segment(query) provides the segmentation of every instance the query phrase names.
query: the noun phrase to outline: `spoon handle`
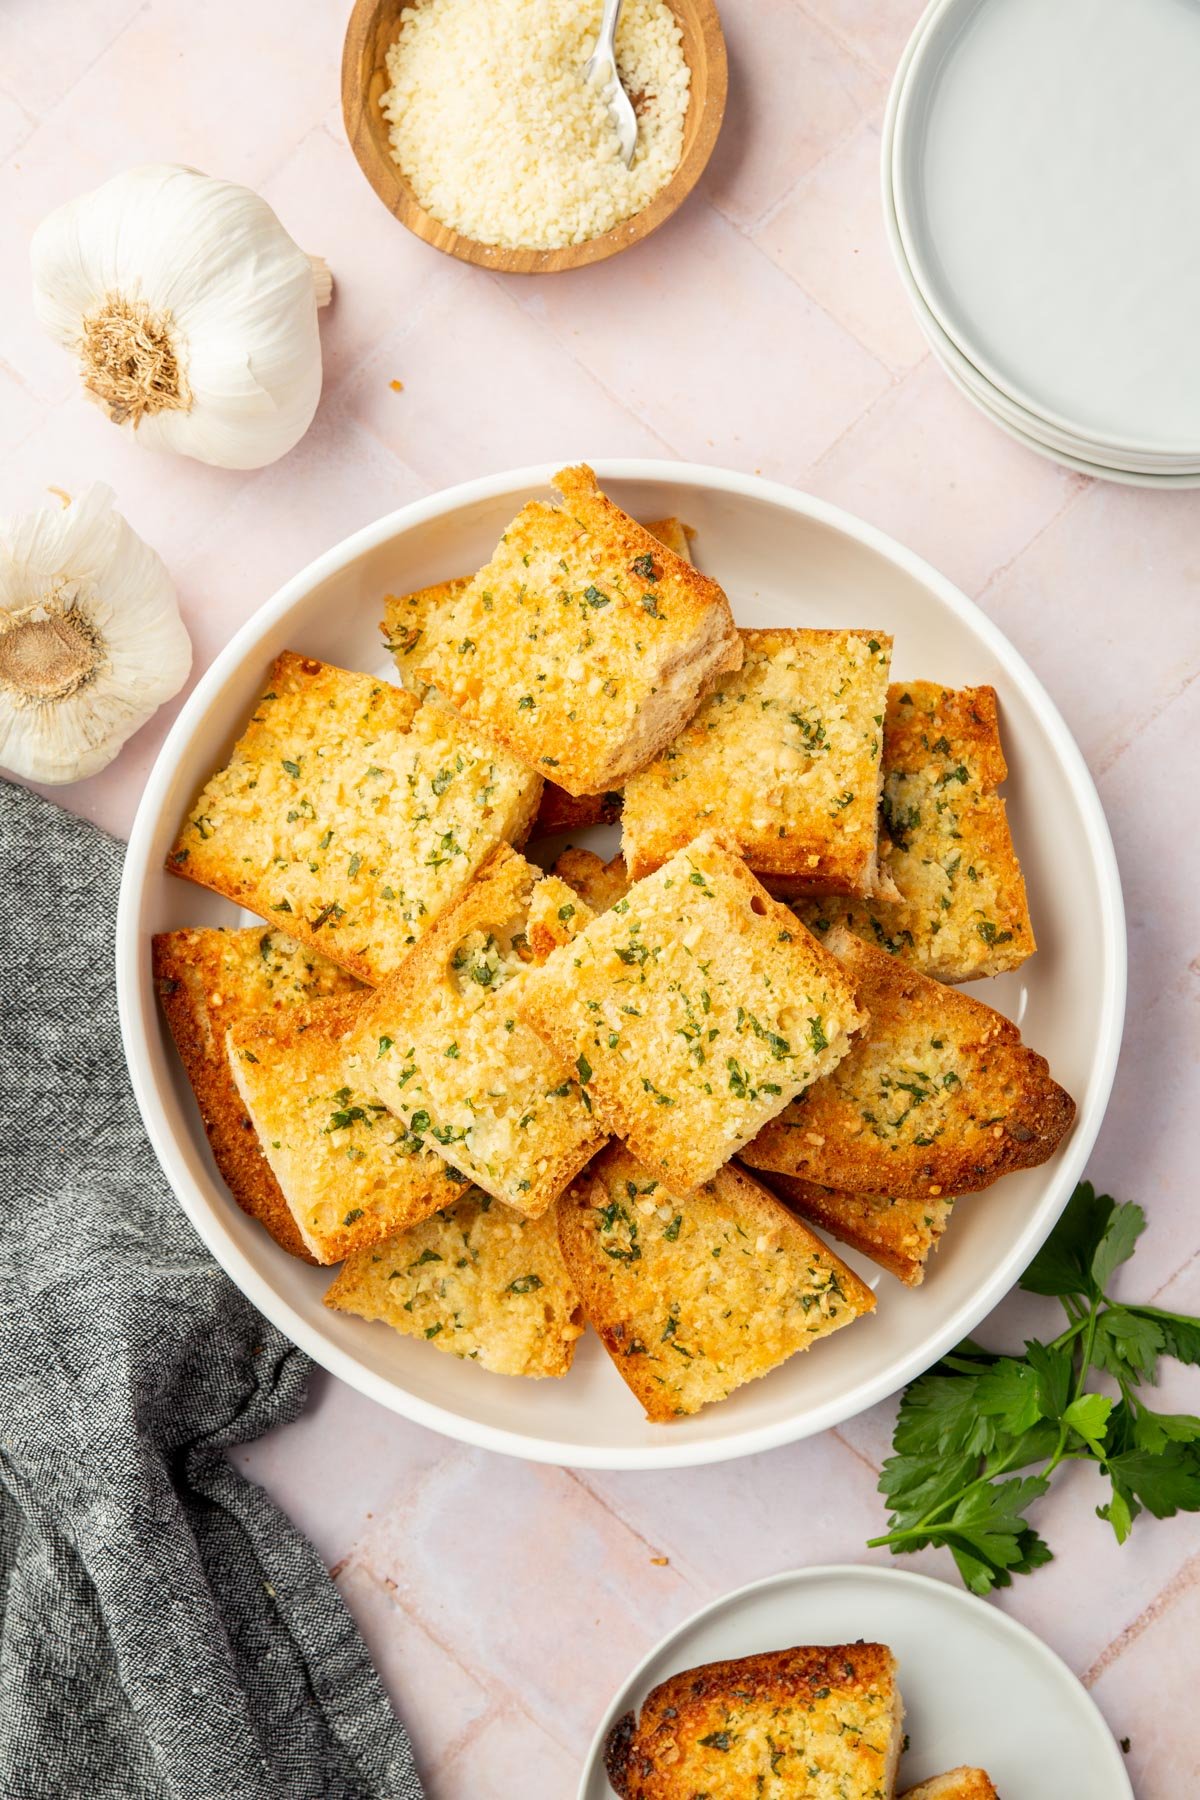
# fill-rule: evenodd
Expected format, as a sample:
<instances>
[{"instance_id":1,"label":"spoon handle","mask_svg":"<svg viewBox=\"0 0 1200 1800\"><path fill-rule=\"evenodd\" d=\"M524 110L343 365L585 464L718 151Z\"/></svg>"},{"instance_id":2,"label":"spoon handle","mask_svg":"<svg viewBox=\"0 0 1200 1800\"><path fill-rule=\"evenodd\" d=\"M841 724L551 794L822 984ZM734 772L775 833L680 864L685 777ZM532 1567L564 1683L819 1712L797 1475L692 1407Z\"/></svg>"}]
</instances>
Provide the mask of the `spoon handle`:
<instances>
[{"instance_id":1,"label":"spoon handle","mask_svg":"<svg viewBox=\"0 0 1200 1800\"><path fill-rule=\"evenodd\" d=\"M604 0L602 16L592 57L597 57L607 54L612 62L615 72L615 35L623 0Z\"/></svg>"}]
</instances>

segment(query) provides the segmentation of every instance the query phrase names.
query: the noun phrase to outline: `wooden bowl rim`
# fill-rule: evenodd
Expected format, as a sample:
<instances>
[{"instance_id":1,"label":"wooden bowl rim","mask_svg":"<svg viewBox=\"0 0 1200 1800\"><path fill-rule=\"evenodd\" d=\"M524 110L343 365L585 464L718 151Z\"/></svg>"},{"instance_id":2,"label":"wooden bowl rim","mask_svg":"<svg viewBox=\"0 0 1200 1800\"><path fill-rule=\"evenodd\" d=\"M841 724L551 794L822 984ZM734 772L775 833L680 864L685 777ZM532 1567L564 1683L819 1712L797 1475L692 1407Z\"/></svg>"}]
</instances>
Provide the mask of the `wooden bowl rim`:
<instances>
[{"instance_id":1,"label":"wooden bowl rim","mask_svg":"<svg viewBox=\"0 0 1200 1800\"><path fill-rule=\"evenodd\" d=\"M419 204L401 168L378 140L360 77L364 47L384 0L354 0L345 36L342 61L342 111L351 150L373 190L395 218L430 246L465 262L506 273L532 274L560 272L602 261L642 241L672 217L694 189L711 156L723 121L728 89L728 58L716 0L667 0L674 12L689 7L706 48L707 87L695 136L669 181L642 210L603 234L581 244L541 250L486 245L441 223Z\"/></svg>"}]
</instances>

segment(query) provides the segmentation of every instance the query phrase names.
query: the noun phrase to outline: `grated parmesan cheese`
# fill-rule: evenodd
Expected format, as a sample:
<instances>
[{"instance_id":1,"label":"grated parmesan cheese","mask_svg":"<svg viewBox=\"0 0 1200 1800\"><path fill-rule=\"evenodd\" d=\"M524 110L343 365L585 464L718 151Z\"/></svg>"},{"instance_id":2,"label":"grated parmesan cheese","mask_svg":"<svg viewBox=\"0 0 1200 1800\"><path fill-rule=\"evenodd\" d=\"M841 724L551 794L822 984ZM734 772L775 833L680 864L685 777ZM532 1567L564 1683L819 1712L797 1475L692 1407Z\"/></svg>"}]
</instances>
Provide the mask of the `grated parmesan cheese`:
<instances>
[{"instance_id":1,"label":"grated parmesan cheese","mask_svg":"<svg viewBox=\"0 0 1200 1800\"><path fill-rule=\"evenodd\" d=\"M667 0L626 0L617 33L617 63L624 87L637 104L640 130L631 168L621 162L615 129L599 91L581 77L599 26L602 0L423 0L402 10L400 35L386 59L392 85L381 101L395 157L425 209L444 224L489 245L549 249L591 240L643 209L671 177L681 158L690 79L679 27Z\"/></svg>"}]
</instances>

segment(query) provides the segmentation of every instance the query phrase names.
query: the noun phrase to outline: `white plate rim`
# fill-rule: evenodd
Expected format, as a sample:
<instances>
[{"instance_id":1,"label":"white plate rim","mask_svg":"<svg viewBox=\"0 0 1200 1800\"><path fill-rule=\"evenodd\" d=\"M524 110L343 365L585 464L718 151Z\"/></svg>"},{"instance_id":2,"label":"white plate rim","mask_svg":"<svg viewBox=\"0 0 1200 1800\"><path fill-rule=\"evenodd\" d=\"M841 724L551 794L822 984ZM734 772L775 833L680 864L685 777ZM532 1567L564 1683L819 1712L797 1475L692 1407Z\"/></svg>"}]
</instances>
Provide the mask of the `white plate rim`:
<instances>
[{"instance_id":1,"label":"white plate rim","mask_svg":"<svg viewBox=\"0 0 1200 1800\"><path fill-rule=\"evenodd\" d=\"M1093 444L1099 453L1129 453L1176 460L1184 465L1184 472L1196 473L1200 449L1185 449L1133 435L1121 438L1094 433L1079 422L1039 403L1034 396L1012 380L986 355L965 339L931 279L909 207L903 173L902 143L919 98L923 61L943 20L956 9L978 9L990 0L931 0L908 41L888 99L892 118L892 192L897 229L912 278L922 296L923 303L956 350L998 392L1031 419L1038 420L1084 444Z\"/></svg>"},{"instance_id":2,"label":"white plate rim","mask_svg":"<svg viewBox=\"0 0 1200 1800\"><path fill-rule=\"evenodd\" d=\"M1107 1107L1121 1045L1127 985L1127 947L1122 889L1111 836L1093 781L1078 747L1044 686L998 627L945 576L885 533L826 501L776 482L708 465L645 458L596 458L593 464L600 482L663 483L752 499L791 510L870 549L929 590L975 633L1036 710L1070 786L1095 863L1105 970L1091 1099L1079 1115L1033 1216L1004 1258L944 1326L897 1363L820 1406L719 1439L624 1447L620 1450L543 1438L461 1417L377 1374L321 1335L257 1272L186 1169L153 1088L148 1013L154 1005L140 965L145 954L139 919L142 883L158 871L148 853L161 803L192 730L245 656L310 589L404 530L508 492L550 488L558 461L478 477L410 503L342 539L289 580L238 630L200 679L164 742L143 790L123 867L115 940L115 969L122 1040L131 1082L152 1147L179 1203L211 1253L255 1307L319 1365L388 1409L457 1441L551 1466L631 1470L700 1466L759 1453L831 1428L895 1392L968 1334L1011 1288L1058 1218L1082 1173Z\"/></svg>"},{"instance_id":3,"label":"white plate rim","mask_svg":"<svg viewBox=\"0 0 1200 1800\"><path fill-rule=\"evenodd\" d=\"M906 45L889 91L881 137L881 179L884 226L892 256L918 324L934 356L960 392L992 422L1023 447L1085 475L1126 485L1167 491L1200 486L1200 467L1118 467L1083 456L1084 444L1066 442L1067 436L1019 405L970 360L933 313L907 257L897 214L895 134L897 113L911 62L924 34L946 1L931 0Z\"/></svg>"},{"instance_id":4,"label":"white plate rim","mask_svg":"<svg viewBox=\"0 0 1200 1800\"><path fill-rule=\"evenodd\" d=\"M1158 474L1097 464L1070 452L1053 447L1040 437L1036 437L1003 415L975 390L969 379L958 371L942 353L940 344L930 338L931 349L945 372L960 393L1012 439L1026 449L1086 476L1127 486L1162 491L1185 491L1200 487L1200 470L1190 473Z\"/></svg>"},{"instance_id":5,"label":"white plate rim","mask_svg":"<svg viewBox=\"0 0 1200 1800\"><path fill-rule=\"evenodd\" d=\"M612 1725L633 1702L631 1696L640 1691L648 1671L682 1637L726 1609L731 1608L750 1597L772 1589L833 1580L876 1580L888 1584L903 1584L920 1593L936 1590L940 1599L959 1604L974 1617L985 1613L998 1636L1007 1636L1053 1671L1057 1678L1065 1676L1086 1702L1111 1757L1113 1775L1129 1800L1136 1799L1116 1741L1091 1695L1063 1659L1028 1627L998 1607L951 1583L917 1571L865 1563L836 1563L802 1567L759 1578L710 1601L665 1633L637 1664L614 1695L592 1739L581 1774L576 1800L588 1800L587 1790L594 1772L603 1766L603 1744Z\"/></svg>"}]
</instances>

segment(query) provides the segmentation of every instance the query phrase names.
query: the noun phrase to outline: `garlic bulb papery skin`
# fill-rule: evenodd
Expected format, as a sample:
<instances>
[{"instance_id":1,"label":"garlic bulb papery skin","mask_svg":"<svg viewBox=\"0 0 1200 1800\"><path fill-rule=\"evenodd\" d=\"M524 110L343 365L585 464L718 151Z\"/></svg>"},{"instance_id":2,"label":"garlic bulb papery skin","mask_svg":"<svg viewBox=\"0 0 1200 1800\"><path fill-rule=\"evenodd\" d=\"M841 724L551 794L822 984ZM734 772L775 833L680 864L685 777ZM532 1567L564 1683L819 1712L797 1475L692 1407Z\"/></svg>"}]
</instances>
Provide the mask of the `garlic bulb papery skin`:
<instances>
[{"instance_id":1,"label":"garlic bulb papery skin","mask_svg":"<svg viewBox=\"0 0 1200 1800\"><path fill-rule=\"evenodd\" d=\"M152 165L131 170L56 209L36 229L31 247L35 310L46 329L77 357L84 387L116 423L127 426L141 443L228 468L257 469L285 455L307 431L319 399L322 375L317 309L329 301L332 283L325 264L301 252L267 203L247 188L174 165Z\"/></svg>"},{"instance_id":2,"label":"garlic bulb papery skin","mask_svg":"<svg viewBox=\"0 0 1200 1800\"><path fill-rule=\"evenodd\" d=\"M192 650L165 564L115 510L112 490L96 483L77 500L0 522L0 764L26 779L59 785L95 774L112 760L132 733L181 688L191 668Z\"/></svg>"}]
</instances>

